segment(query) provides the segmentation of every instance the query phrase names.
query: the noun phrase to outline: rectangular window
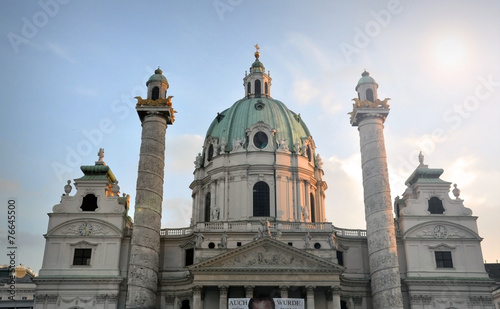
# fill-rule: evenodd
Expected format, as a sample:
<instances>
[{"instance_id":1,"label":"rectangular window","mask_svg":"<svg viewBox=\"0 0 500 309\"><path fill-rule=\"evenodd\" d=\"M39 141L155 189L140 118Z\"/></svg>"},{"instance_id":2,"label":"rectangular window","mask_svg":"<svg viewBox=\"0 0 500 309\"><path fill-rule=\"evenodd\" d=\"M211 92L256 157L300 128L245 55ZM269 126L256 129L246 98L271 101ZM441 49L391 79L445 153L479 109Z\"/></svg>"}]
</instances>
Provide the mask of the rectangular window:
<instances>
[{"instance_id":1,"label":"rectangular window","mask_svg":"<svg viewBox=\"0 0 500 309\"><path fill-rule=\"evenodd\" d=\"M75 249L74 254L73 265L90 265L90 264L92 249L77 249L79 248Z\"/></svg>"},{"instance_id":2,"label":"rectangular window","mask_svg":"<svg viewBox=\"0 0 500 309\"><path fill-rule=\"evenodd\" d=\"M343 266L344 264L343 252L341 251L336 251L336 255L338 262L339 265Z\"/></svg>"},{"instance_id":3,"label":"rectangular window","mask_svg":"<svg viewBox=\"0 0 500 309\"><path fill-rule=\"evenodd\" d=\"M185 252L185 266L188 266L193 264L194 262L194 249L192 248L190 249L186 249Z\"/></svg>"},{"instance_id":4,"label":"rectangular window","mask_svg":"<svg viewBox=\"0 0 500 309\"><path fill-rule=\"evenodd\" d=\"M436 267L439 268L453 268L452 257L451 252L449 251L435 251Z\"/></svg>"}]
</instances>

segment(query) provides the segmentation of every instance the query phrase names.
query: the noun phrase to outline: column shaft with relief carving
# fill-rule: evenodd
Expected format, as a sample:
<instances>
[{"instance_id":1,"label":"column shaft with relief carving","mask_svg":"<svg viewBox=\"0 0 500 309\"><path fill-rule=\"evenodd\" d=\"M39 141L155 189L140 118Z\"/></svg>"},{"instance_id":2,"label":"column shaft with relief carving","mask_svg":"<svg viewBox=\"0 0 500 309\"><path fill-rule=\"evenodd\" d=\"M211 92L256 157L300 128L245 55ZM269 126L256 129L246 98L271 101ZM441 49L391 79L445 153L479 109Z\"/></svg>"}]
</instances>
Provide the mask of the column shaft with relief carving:
<instances>
[{"instance_id":1,"label":"column shaft with relief carving","mask_svg":"<svg viewBox=\"0 0 500 309\"><path fill-rule=\"evenodd\" d=\"M363 107L355 107L351 115L351 125L358 126L360 141L363 180L365 211L365 216L367 227L368 250L373 300L374 309L403 309L395 231L393 218L385 146L383 131L383 125L389 109L378 102L371 106Z\"/></svg>"}]
</instances>

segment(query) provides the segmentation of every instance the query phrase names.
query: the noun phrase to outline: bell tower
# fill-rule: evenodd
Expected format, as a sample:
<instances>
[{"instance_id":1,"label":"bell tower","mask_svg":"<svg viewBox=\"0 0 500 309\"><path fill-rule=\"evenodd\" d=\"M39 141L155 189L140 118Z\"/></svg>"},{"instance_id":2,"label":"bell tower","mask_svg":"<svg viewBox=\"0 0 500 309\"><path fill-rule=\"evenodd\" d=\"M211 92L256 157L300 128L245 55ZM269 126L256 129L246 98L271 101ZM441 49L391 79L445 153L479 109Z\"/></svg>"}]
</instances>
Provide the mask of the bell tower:
<instances>
[{"instance_id":1,"label":"bell tower","mask_svg":"<svg viewBox=\"0 0 500 309\"><path fill-rule=\"evenodd\" d=\"M395 230L391 201L383 127L384 122L389 112L388 98L381 102L377 97L377 91L378 85L372 77L365 70L356 87L358 98L354 99L353 110L350 114L351 126L357 126L359 131L362 167L365 211L365 217L367 228L368 254L374 309L402 309L403 307Z\"/></svg>"},{"instance_id":2,"label":"bell tower","mask_svg":"<svg viewBox=\"0 0 500 309\"><path fill-rule=\"evenodd\" d=\"M171 101L172 96L166 97L166 93L169 86L167 80L160 69L156 69L146 84L148 88L148 98L135 97L138 101L136 107L142 126L142 131L137 183L133 232L131 241L130 260L128 274L128 287L126 308L156 308L159 265L160 237L163 192L164 174L165 141L167 125L172 125L175 119Z\"/></svg>"}]
</instances>

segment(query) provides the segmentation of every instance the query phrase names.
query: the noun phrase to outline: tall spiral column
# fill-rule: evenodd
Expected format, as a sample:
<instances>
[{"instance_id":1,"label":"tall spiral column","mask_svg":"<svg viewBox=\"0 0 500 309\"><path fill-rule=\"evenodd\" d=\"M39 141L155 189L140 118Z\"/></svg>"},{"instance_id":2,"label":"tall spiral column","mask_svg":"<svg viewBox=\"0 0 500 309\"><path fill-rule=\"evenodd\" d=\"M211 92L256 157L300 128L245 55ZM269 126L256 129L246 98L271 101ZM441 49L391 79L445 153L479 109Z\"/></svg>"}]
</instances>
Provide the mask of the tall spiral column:
<instances>
[{"instance_id":1,"label":"tall spiral column","mask_svg":"<svg viewBox=\"0 0 500 309\"><path fill-rule=\"evenodd\" d=\"M364 193L365 215L367 227L367 236L373 305L373 309L402 309L403 305L398 261L396 240L390 193L385 146L383 131L383 124L389 112L387 100L383 102L377 99L373 101L357 101L351 114L351 124L358 127L360 138L360 143Z\"/></svg>"},{"instance_id":2,"label":"tall spiral column","mask_svg":"<svg viewBox=\"0 0 500 309\"><path fill-rule=\"evenodd\" d=\"M126 307L131 309L156 308L159 265L161 220L163 193L164 174L165 140L167 125L173 124L175 111L171 107L170 99L139 99L136 108L142 123L142 133L136 192L134 222L131 244L130 258L128 276L128 290Z\"/></svg>"}]
</instances>

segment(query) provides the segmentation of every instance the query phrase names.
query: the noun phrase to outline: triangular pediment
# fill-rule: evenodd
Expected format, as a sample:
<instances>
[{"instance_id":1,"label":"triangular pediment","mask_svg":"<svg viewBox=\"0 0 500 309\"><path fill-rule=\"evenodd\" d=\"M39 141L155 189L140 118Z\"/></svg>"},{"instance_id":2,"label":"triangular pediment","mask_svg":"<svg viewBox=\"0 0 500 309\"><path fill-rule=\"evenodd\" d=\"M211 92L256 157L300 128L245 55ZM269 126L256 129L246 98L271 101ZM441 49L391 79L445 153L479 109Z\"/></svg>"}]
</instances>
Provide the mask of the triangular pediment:
<instances>
[{"instance_id":1,"label":"triangular pediment","mask_svg":"<svg viewBox=\"0 0 500 309\"><path fill-rule=\"evenodd\" d=\"M266 270L279 271L281 270L307 272L329 272L341 274L344 270L344 267L314 255L304 250L298 249L276 240L266 237L229 251L191 266L190 270L195 272L200 271L208 271L253 270Z\"/></svg>"}]
</instances>

